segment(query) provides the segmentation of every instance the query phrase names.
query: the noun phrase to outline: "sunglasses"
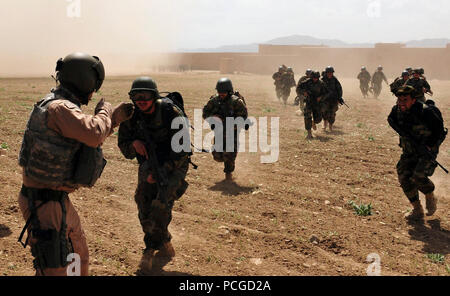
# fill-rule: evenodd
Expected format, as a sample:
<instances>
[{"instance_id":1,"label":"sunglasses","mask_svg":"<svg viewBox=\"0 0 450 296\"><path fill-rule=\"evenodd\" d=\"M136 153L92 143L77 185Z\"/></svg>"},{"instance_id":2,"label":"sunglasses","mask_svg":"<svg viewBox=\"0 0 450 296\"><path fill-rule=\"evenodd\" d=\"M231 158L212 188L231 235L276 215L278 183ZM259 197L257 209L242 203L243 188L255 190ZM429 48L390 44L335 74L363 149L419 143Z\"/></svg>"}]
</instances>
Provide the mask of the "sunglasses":
<instances>
[{"instance_id":1,"label":"sunglasses","mask_svg":"<svg viewBox=\"0 0 450 296\"><path fill-rule=\"evenodd\" d=\"M153 94L149 93L133 93L131 94L130 95L130 99L133 101L151 101L155 99L156 98Z\"/></svg>"}]
</instances>

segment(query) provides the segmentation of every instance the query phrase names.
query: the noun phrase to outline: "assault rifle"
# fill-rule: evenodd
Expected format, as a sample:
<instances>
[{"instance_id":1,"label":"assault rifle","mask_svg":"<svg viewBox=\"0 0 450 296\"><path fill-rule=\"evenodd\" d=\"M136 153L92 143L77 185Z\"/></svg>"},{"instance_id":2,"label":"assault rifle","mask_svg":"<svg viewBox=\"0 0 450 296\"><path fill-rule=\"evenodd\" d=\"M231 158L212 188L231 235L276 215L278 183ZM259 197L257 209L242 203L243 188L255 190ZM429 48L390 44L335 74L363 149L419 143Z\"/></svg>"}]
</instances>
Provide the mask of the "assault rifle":
<instances>
[{"instance_id":1,"label":"assault rifle","mask_svg":"<svg viewBox=\"0 0 450 296\"><path fill-rule=\"evenodd\" d=\"M428 148L424 145L419 143L417 139L409 132L402 129L392 120L389 117L388 121L391 126L400 136L408 138L416 147L418 147L419 151L423 153L429 157L433 163L434 164L438 166L442 169L443 169L445 173L449 174L449 171L444 167L436 160L436 156L434 156Z\"/></svg>"},{"instance_id":2,"label":"assault rifle","mask_svg":"<svg viewBox=\"0 0 450 296\"><path fill-rule=\"evenodd\" d=\"M338 101L340 105L344 105L348 108L350 109L350 108L345 102L343 98L341 97L342 98L338 99Z\"/></svg>"},{"instance_id":3,"label":"assault rifle","mask_svg":"<svg viewBox=\"0 0 450 296\"><path fill-rule=\"evenodd\" d=\"M151 136L146 128L144 128L144 133L146 145L145 144L148 155L147 161L150 167L152 174L153 178L156 182L157 187L160 201L167 206L168 202L167 197L168 193L168 189L169 181L166 169L162 166L160 164L158 160L155 148L155 142L152 136Z\"/></svg>"}]
</instances>

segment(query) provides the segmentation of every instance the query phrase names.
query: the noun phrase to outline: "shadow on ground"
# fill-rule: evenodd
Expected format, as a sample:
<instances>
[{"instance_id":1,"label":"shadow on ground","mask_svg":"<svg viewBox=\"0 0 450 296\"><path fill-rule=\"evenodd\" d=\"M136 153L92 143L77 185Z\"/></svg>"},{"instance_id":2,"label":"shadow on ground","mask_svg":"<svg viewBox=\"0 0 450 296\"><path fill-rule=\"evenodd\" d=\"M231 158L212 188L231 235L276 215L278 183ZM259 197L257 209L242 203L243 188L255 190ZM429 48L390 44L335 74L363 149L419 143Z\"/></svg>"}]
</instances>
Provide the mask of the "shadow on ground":
<instances>
[{"instance_id":1,"label":"shadow on ground","mask_svg":"<svg viewBox=\"0 0 450 296\"><path fill-rule=\"evenodd\" d=\"M242 186L233 181L221 180L223 181L218 182L213 186L212 186L208 189L214 191L219 191L226 195L229 195L236 196L240 194L244 194L249 193L255 190L258 187L252 187Z\"/></svg>"},{"instance_id":2,"label":"shadow on ground","mask_svg":"<svg viewBox=\"0 0 450 296\"><path fill-rule=\"evenodd\" d=\"M410 224L413 228L409 230L409 232L411 239L424 242L423 251L427 254L441 254L445 256L450 253L450 231L442 228L441 225L441 221L437 219L426 221L426 225L423 221L417 222L410 222Z\"/></svg>"}]
</instances>

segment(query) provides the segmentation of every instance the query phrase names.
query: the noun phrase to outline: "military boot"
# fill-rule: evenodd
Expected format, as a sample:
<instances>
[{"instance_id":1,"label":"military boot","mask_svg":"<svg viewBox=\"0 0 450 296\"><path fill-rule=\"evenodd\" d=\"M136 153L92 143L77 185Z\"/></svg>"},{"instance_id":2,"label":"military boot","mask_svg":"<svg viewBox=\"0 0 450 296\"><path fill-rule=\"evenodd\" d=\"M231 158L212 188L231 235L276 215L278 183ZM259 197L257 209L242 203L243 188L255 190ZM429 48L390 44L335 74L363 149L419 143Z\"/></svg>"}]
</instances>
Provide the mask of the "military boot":
<instances>
[{"instance_id":1,"label":"military boot","mask_svg":"<svg viewBox=\"0 0 450 296\"><path fill-rule=\"evenodd\" d=\"M232 181L233 179L232 173L226 173L225 175L225 179L228 181Z\"/></svg>"},{"instance_id":2,"label":"military boot","mask_svg":"<svg viewBox=\"0 0 450 296\"><path fill-rule=\"evenodd\" d=\"M175 257L175 251L171 243L172 242L168 242L164 244L157 254L157 256L162 257L171 258Z\"/></svg>"},{"instance_id":3,"label":"military boot","mask_svg":"<svg viewBox=\"0 0 450 296\"><path fill-rule=\"evenodd\" d=\"M312 122L312 127L314 130L318 130L317 129L315 122Z\"/></svg>"},{"instance_id":4,"label":"military boot","mask_svg":"<svg viewBox=\"0 0 450 296\"><path fill-rule=\"evenodd\" d=\"M328 121L324 120L324 125L323 130L326 130L327 128L327 122Z\"/></svg>"},{"instance_id":5,"label":"military boot","mask_svg":"<svg viewBox=\"0 0 450 296\"><path fill-rule=\"evenodd\" d=\"M432 215L436 212L437 208L437 199L434 194L433 192L425 195L426 199L426 202L427 216L431 216Z\"/></svg>"},{"instance_id":6,"label":"military boot","mask_svg":"<svg viewBox=\"0 0 450 296\"><path fill-rule=\"evenodd\" d=\"M424 211L421 204L419 200L417 201L412 203L413 207L413 211L408 215L406 215L406 219L410 220L411 221L415 221L422 220L424 217Z\"/></svg>"},{"instance_id":7,"label":"military boot","mask_svg":"<svg viewBox=\"0 0 450 296\"><path fill-rule=\"evenodd\" d=\"M308 132L308 134L306 138L308 140L313 139L312 132L311 130L306 131Z\"/></svg>"},{"instance_id":8,"label":"military boot","mask_svg":"<svg viewBox=\"0 0 450 296\"><path fill-rule=\"evenodd\" d=\"M155 250L153 249L148 249L146 250L145 250L141 259L139 267L142 273L147 273L151 272L152 268L152 266Z\"/></svg>"}]
</instances>

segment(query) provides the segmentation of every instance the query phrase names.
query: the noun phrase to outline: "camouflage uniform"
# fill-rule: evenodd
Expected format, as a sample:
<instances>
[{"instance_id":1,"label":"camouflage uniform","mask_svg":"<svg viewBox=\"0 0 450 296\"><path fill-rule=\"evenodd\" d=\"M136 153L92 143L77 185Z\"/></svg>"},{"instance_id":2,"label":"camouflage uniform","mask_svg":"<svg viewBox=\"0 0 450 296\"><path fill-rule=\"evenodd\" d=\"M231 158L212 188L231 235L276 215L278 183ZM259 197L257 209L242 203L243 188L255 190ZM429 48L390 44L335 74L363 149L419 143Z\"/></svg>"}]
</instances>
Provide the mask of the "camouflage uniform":
<instances>
[{"instance_id":1,"label":"camouflage uniform","mask_svg":"<svg viewBox=\"0 0 450 296\"><path fill-rule=\"evenodd\" d=\"M166 243L170 242L171 236L168 227L172 218L172 209L175 201L183 195L189 185L185 180L188 169L189 161L189 153L182 151L178 153L173 151L171 145L171 139L179 130L175 129L171 129L171 123L173 119L180 116L184 116L182 112L175 106L159 99L154 103L156 104L155 111L151 114L142 113L138 109L130 120L124 122L120 125L118 139L118 145L123 155L128 159L132 159L136 158L139 164L138 179L138 183L135 195L135 201L137 205L139 218L144 234L144 241L146 246L146 250L159 250ZM164 204L159 198L159 194L157 185L148 183L147 178L152 172L149 163L144 156L137 154L133 146L134 140L139 140L149 145L154 145L159 164L166 170L169 181L167 200L167 204ZM150 143L146 140L145 129L149 134L154 142Z\"/></svg>"},{"instance_id":2,"label":"camouflage uniform","mask_svg":"<svg viewBox=\"0 0 450 296\"><path fill-rule=\"evenodd\" d=\"M322 120L322 116L320 108L320 104L317 100L321 97L323 99L328 92L326 86L320 79L314 82L312 78L300 84L297 88L297 93L303 93L307 92L308 96L305 101L306 103L304 111L305 130L310 131L312 127L313 119L315 124L319 124Z\"/></svg>"},{"instance_id":3,"label":"camouflage uniform","mask_svg":"<svg viewBox=\"0 0 450 296\"><path fill-rule=\"evenodd\" d=\"M283 81L282 77L284 73L279 71L272 75L272 77L275 81L274 82L277 98L280 99L283 95Z\"/></svg>"},{"instance_id":4,"label":"camouflage uniform","mask_svg":"<svg viewBox=\"0 0 450 296\"><path fill-rule=\"evenodd\" d=\"M298 91L299 89L299 85L301 84L310 78L309 76L305 75L298 80L296 91L297 92L297 96L295 100L294 105L299 105L302 112L304 112L305 104L305 98L303 93L299 93Z\"/></svg>"},{"instance_id":5,"label":"camouflage uniform","mask_svg":"<svg viewBox=\"0 0 450 296\"><path fill-rule=\"evenodd\" d=\"M338 79L334 76L330 79L326 76L322 78L322 80L326 86L328 93L320 103L321 107L322 116L324 120L325 120L332 125L334 124L337 110L339 109L338 105L339 105L338 101L343 95L342 87Z\"/></svg>"},{"instance_id":6,"label":"camouflage uniform","mask_svg":"<svg viewBox=\"0 0 450 296\"><path fill-rule=\"evenodd\" d=\"M432 176L437 165L433 160L411 141L408 137L400 136L400 143L403 153L397 165L398 180L406 196L411 203L419 201L419 191L426 195L432 193L436 187L428 177ZM439 151L439 146L442 140L440 131L443 130L443 123L436 114L441 112L437 108L433 107L433 109L427 105L416 101L409 111L401 112L397 106L394 106L388 118L389 123L399 134L403 134L401 130L408 132L415 136L418 142L429 147L432 155L436 158ZM396 128L402 129L397 131Z\"/></svg>"},{"instance_id":7,"label":"camouflage uniform","mask_svg":"<svg viewBox=\"0 0 450 296\"><path fill-rule=\"evenodd\" d=\"M377 97L380 95L382 88L382 83L384 80L387 84L388 83L387 79L385 75L382 71L378 71L374 73L372 77L372 85L375 97Z\"/></svg>"},{"instance_id":8,"label":"camouflage uniform","mask_svg":"<svg viewBox=\"0 0 450 296\"><path fill-rule=\"evenodd\" d=\"M425 88L425 91L429 91L431 90L431 86L429 84L425 79L421 78L418 79L414 78L410 78L406 83L406 85L410 85L410 86L414 87L417 93L420 94L417 98L417 100L423 103L424 103L426 99L425 100L424 90Z\"/></svg>"},{"instance_id":9,"label":"camouflage uniform","mask_svg":"<svg viewBox=\"0 0 450 296\"><path fill-rule=\"evenodd\" d=\"M371 76L369 72L367 70L363 70L358 74L357 78L360 82L360 87L362 94L366 97L368 94L369 88L369 84L371 80Z\"/></svg>"},{"instance_id":10,"label":"camouflage uniform","mask_svg":"<svg viewBox=\"0 0 450 296\"><path fill-rule=\"evenodd\" d=\"M217 116L221 118L223 126L223 152L213 151L212 154L215 161L220 162L224 162L224 173L232 173L235 169L235 160L237 156L239 145L238 141L239 131L235 125L234 132L234 140L233 152L227 152L226 149L227 142L226 131L226 118L231 117L235 119L241 116L245 121L248 116L247 108L244 100L239 96L235 94L229 94L225 99L221 99L218 95L212 96L203 109L203 119L206 119L210 117Z\"/></svg>"}]
</instances>

